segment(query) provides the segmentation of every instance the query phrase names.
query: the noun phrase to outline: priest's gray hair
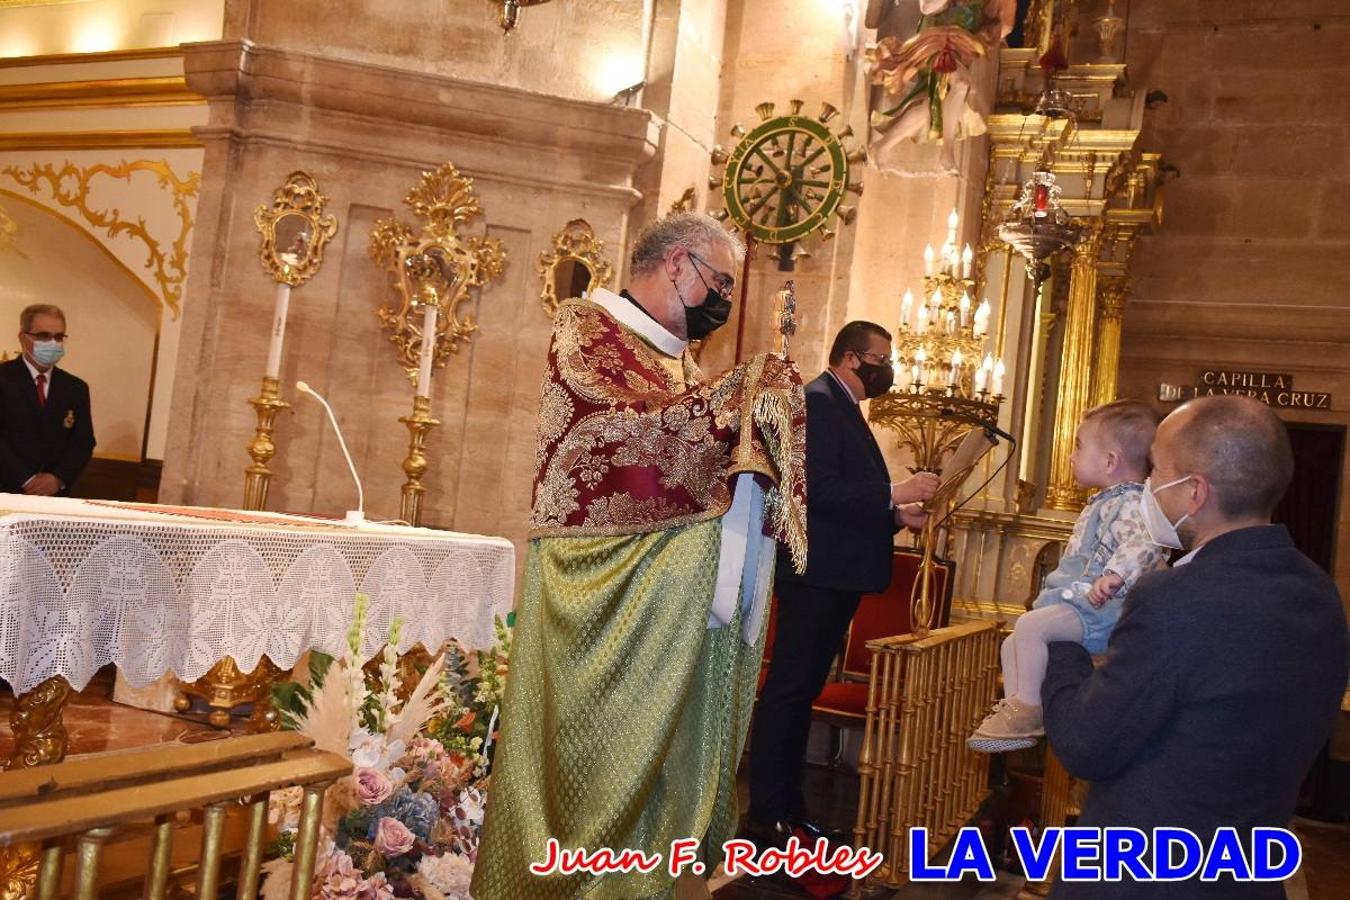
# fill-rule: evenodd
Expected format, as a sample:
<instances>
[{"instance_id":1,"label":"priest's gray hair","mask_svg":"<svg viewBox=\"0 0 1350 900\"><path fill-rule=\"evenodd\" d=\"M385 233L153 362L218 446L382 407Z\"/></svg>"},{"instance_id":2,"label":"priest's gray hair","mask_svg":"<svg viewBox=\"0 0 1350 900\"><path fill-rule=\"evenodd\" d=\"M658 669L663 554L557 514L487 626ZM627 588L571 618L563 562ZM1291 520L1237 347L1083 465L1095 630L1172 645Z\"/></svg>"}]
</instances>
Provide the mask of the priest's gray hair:
<instances>
[{"instance_id":1,"label":"priest's gray hair","mask_svg":"<svg viewBox=\"0 0 1350 900\"><path fill-rule=\"evenodd\" d=\"M682 247L706 258L714 246L721 244L730 251L738 268L744 257L745 249L739 238L726 230L716 219L704 213L694 212L682 212L669 215L645 226L637 237L631 256L631 274L635 276L649 275L658 269L673 248Z\"/></svg>"}]
</instances>

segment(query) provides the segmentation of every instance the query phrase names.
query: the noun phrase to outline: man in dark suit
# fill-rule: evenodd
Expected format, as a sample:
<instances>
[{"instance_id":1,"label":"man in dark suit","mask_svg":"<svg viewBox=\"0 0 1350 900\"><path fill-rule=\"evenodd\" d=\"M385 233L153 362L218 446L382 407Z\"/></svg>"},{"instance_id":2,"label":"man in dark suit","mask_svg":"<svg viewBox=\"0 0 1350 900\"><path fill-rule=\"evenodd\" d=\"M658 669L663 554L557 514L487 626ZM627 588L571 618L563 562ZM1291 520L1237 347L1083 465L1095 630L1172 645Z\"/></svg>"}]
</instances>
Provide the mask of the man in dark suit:
<instances>
[{"instance_id":1,"label":"man in dark suit","mask_svg":"<svg viewBox=\"0 0 1350 900\"><path fill-rule=\"evenodd\" d=\"M46 496L66 495L87 464L95 446L88 387L83 380L55 367L65 351L66 325L64 313L53 305L30 305L20 316L21 357L0 365L0 491Z\"/></svg>"},{"instance_id":2,"label":"man in dark suit","mask_svg":"<svg viewBox=\"0 0 1350 900\"><path fill-rule=\"evenodd\" d=\"M926 516L917 503L933 496L940 481L935 474L923 473L893 484L881 451L860 410L859 401L883 395L892 385L891 335L877 324L854 320L843 327L834 340L829 357L830 368L806 386L808 563L805 574L797 576L781 547L776 576L777 618L771 664L756 710L751 733L749 834L769 844L785 840L794 825L820 830L807 816L801 789L812 702L819 693L863 593L883 592L890 583L894 534L900 526L921 527Z\"/></svg>"},{"instance_id":3,"label":"man in dark suit","mask_svg":"<svg viewBox=\"0 0 1350 900\"><path fill-rule=\"evenodd\" d=\"M1042 693L1048 739L1069 772L1092 783L1078 823L1083 826L1184 827L1196 833L1207 847L1218 827L1234 826L1248 849L1253 826L1286 826L1293 812L1300 783L1331 732L1347 679L1348 642L1345 612L1333 582L1295 548L1286 529L1269 521L1293 474L1293 457L1285 427L1269 408L1248 398L1218 396L1194 400L1175 411L1159 427L1152 449L1154 468L1146 487L1145 520L1156 543L1190 551L1170 569L1144 575L1130 593L1103 662L1096 669L1081 645L1053 643ZM1198 878L1177 883L1065 882L1055 885L1051 898L1284 898L1282 883L1201 882Z\"/></svg>"}]
</instances>

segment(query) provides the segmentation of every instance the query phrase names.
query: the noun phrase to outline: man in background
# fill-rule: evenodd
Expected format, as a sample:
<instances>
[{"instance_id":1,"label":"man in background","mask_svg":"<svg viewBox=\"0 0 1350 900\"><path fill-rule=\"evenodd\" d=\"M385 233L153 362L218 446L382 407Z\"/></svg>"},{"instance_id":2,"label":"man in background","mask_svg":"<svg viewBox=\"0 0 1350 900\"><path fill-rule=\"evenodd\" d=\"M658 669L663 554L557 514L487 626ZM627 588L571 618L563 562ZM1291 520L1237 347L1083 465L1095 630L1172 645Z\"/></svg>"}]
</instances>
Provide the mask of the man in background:
<instances>
[{"instance_id":1,"label":"man in background","mask_svg":"<svg viewBox=\"0 0 1350 900\"><path fill-rule=\"evenodd\" d=\"M1288 826L1301 782L1331 732L1347 680L1346 616L1334 583L1294 546L1286 527L1270 523L1272 514L1292 479L1293 455L1284 425L1269 408L1249 398L1216 395L1182 405L1159 426L1152 448L1153 471L1143 494L1144 521L1156 544L1188 552L1169 569L1143 575L1129 595L1100 667L1078 643L1052 643L1042 693L1046 734L1067 771L1092 783L1077 824L1086 827L1134 827L1147 834L1160 825L1190 829L1207 848L1220 827L1236 828L1243 846L1250 847L1252 828ZM1236 883L1226 875L1218 880L1149 884L1132 881L1056 883L1051 898L1285 898L1280 882Z\"/></svg>"},{"instance_id":2,"label":"man in background","mask_svg":"<svg viewBox=\"0 0 1350 900\"><path fill-rule=\"evenodd\" d=\"M885 592L892 577L893 536L902 525L921 528L926 517L919 504L933 496L940 480L930 472L892 484L884 457L860 409L859 402L886 394L893 382L891 335L872 322L854 321L844 325L832 344L828 369L806 386L806 439L808 563L805 573L797 574L785 549L780 552L775 585L778 602L775 636L769 671L756 708L751 740L750 803L744 830L764 844L782 844L796 826L813 835L827 830L811 819L803 801L802 782L813 702L826 681L831 664L863 594Z\"/></svg>"},{"instance_id":3,"label":"man in background","mask_svg":"<svg viewBox=\"0 0 1350 900\"><path fill-rule=\"evenodd\" d=\"M64 355L67 336L65 314L56 306L42 304L27 306L20 315L20 357L0 365L0 491L43 496L67 495L88 462L95 446L88 386L83 380L56 367Z\"/></svg>"}]
</instances>

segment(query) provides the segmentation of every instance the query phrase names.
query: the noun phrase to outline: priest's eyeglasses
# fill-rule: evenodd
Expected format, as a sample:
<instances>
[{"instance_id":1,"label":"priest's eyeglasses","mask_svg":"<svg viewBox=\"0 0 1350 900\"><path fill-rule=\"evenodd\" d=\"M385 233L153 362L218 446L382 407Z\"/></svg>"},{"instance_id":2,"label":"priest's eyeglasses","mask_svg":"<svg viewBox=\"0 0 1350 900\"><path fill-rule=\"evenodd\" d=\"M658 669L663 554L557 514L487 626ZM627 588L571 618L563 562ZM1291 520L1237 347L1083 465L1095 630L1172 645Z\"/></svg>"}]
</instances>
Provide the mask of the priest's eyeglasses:
<instances>
[{"instance_id":1,"label":"priest's eyeglasses","mask_svg":"<svg viewBox=\"0 0 1350 900\"><path fill-rule=\"evenodd\" d=\"M38 342L45 342L54 341L59 343L63 343L68 339L68 334L64 332L51 332L44 331L40 332L25 332L26 335Z\"/></svg>"},{"instance_id":2,"label":"priest's eyeglasses","mask_svg":"<svg viewBox=\"0 0 1350 900\"><path fill-rule=\"evenodd\" d=\"M714 268L709 262L693 251L687 251L688 255L694 263L697 272L700 265L710 271L713 277L713 289L725 299L730 300L735 286L735 278ZM702 281L703 276L700 270L699 276Z\"/></svg>"}]
</instances>

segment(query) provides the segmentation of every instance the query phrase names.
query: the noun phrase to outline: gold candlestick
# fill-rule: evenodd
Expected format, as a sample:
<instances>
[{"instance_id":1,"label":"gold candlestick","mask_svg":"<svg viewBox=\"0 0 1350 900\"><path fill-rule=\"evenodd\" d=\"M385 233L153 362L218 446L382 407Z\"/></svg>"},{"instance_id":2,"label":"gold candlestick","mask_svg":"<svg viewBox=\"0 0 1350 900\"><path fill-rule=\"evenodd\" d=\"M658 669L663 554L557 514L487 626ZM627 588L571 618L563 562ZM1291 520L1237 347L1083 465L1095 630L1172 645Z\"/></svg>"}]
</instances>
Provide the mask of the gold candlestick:
<instances>
[{"instance_id":1,"label":"gold candlestick","mask_svg":"<svg viewBox=\"0 0 1350 900\"><path fill-rule=\"evenodd\" d=\"M248 401L256 409L257 421L255 436L248 447L248 452L254 463L246 468L246 475L243 508L247 510L265 510L272 472L267 464L275 454L276 448L272 438L275 417L282 409L289 408L290 404L279 398L279 378L263 377L261 395Z\"/></svg>"},{"instance_id":2,"label":"gold candlestick","mask_svg":"<svg viewBox=\"0 0 1350 900\"><path fill-rule=\"evenodd\" d=\"M421 481L429 466L425 451L425 440L430 429L439 426L440 422L429 415L430 398L418 395L414 399L412 414L398 419L408 427L410 435L409 453L401 465L409 478L402 486L400 518L409 524L415 526L420 524L423 496L427 490Z\"/></svg>"}]
</instances>

